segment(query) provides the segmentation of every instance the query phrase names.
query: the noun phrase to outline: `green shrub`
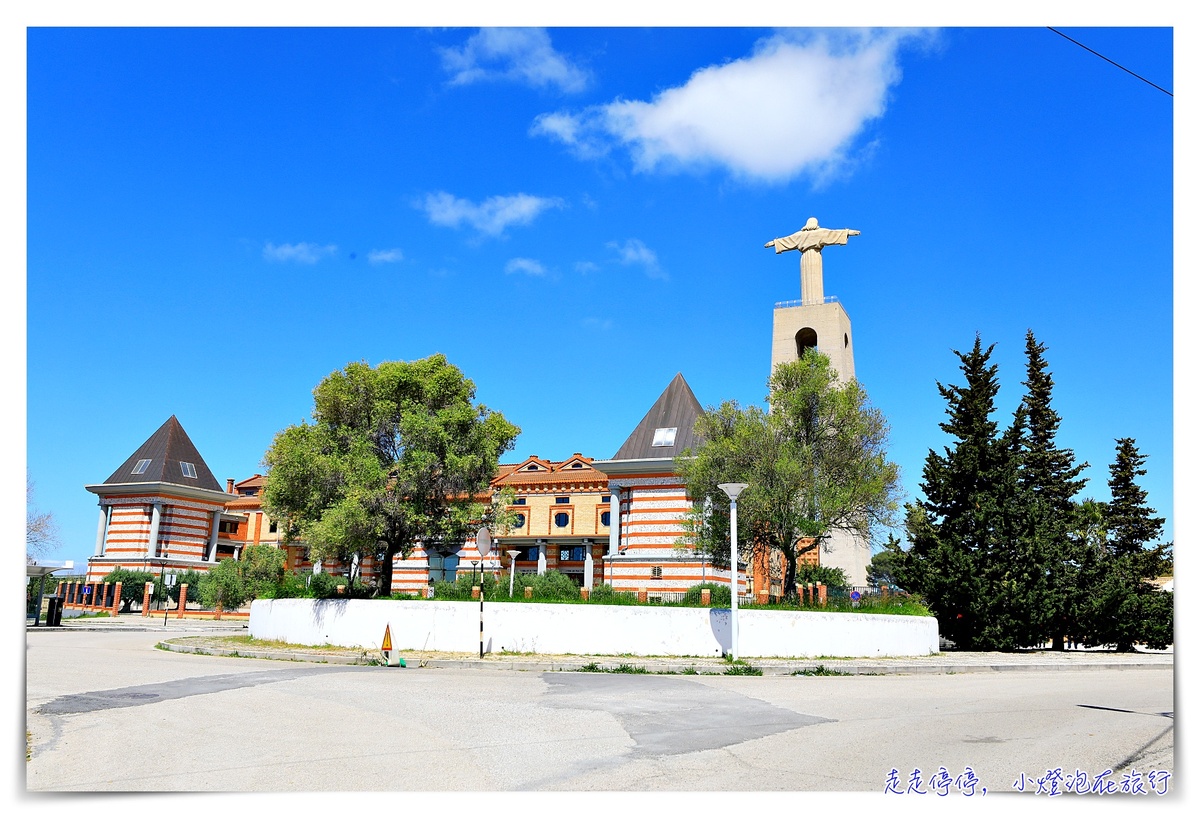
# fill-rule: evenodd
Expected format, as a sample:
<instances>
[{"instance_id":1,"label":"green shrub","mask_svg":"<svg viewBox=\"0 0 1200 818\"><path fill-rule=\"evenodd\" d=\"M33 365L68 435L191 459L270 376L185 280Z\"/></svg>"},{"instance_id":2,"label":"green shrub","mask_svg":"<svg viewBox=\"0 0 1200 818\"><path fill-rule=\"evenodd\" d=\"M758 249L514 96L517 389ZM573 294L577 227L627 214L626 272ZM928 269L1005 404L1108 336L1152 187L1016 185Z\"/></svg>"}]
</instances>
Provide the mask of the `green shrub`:
<instances>
[{"instance_id":1,"label":"green shrub","mask_svg":"<svg viewBox=\"0 0 1200 818\"><path fill-rule=\"evenodd\" d=\"M701 591L707 588L711 593L711 607L729 607L731 603L731 594L729 585L710 582L704 582L691 587L685 592L683 605L696 606L701 605Z\"/></svg>"},{"instance_id":2,"label":"green shrub","mask_svg":"<svg viewBox=\"0 0 1200 818\"><path fill-rule=\"evenodd\" d=\"M806 564L797 567L796 576L797 586L802 586L822 584L830 589L845 590L849 588L849 581L843 569L834 567Z\"/></svg>"},{"instance_id":3,"label":"green shrub","mask_svg":"<svg viewBox=\"0 0 1200 818\"><path fill-rule=\"evenodd\" d=\"M277 599L306 597L310 593L307 584L307 574L302 574L298 572L288 572L281 576L278 581L268 587L264 588L259 598L273 598Z\"/></svg>"},{"instance_id":4,"label":"green shrub","mask_svg":"<svg viewBox=\"0 0 1200 818\"><path fill-rule=\"evenodd\" d=\"M112 584L118 582L122 583L120 603L122 612L129 612L133 602L141 603L144 599L144 590L146 581L154 583L154 589L152 593L152 601L161 602L165 598L164 591L157 575L144 571L139 571L122 568L117 568L110 572L101 582Z\"/></svg>"},{"instance_id":5,"label":"green shrub","mask_svg":"<svg viewBox=\"0 0 1200 818\"><path fill-rule=\"evenodd\" d=\"M312 574L308 581L308 596L319 599L331 598L339 596L337 589L338 585L346 585L346 579L322 572Z\"/></svg>"},{"instance_id":6,"label":"green shrub","mask_svg":"<svg viewBox=\"0 0 1200 818\"><path fill-rule=\"evenodd\" d=\"M581 599L580 589L571 578L556 570L549 570L543 575L529 575L529 579L533 589L533 598L543 600L557 600L568 601Z\"/></svg>"},{"instance_id":7,"label":"green shrub","mask_svg":"<svg viewBox=\"0 0 1200 818\"><path fill-rule=\"evenodd\" d=\"M590 597L590 601L601 604L625 604L630 605L637 604L637 596L636 592L629 592L617 591L608 584L603 584L593 588Z\"/></svg>"},{"instance_id":8,"label":"green shrub","mask_svg":"<svg viewBox=\"0 0 1200 818\"><path fill-rule=\"evenodd\" d=\"M242 566L238 560L226 559L221 561L201 578L199 592L200 601L205 608L215 608L219 605L227 610L235 610L243 605L249 596L242 572Z\"/></svg>"},{"instance_id":9,"label":"green shrub","mask_svg":"<svg viewBox=\"0 0 1200 818\"><path fill-rule=\"evenodd\" d=\"M175 585L168 589L172 602L177 605L182 585L188 584L188 597L189 601L194 601L198 599L200 585L204 574L197 570L193 569L189 569L176 575Z\"/></svg>"},{"instance_id":10,"label":"green shrub","mask_svg":"<svg viewBox=\"0 0 1200 818\"><path fill-rule=\"evenodd\" d=\"M248 597L252 599L267 595L283 578L285 571L285 555L283 550L271 544L246 545L242 553L242 574L246 584Z\"/></svg>"}]
</instances>

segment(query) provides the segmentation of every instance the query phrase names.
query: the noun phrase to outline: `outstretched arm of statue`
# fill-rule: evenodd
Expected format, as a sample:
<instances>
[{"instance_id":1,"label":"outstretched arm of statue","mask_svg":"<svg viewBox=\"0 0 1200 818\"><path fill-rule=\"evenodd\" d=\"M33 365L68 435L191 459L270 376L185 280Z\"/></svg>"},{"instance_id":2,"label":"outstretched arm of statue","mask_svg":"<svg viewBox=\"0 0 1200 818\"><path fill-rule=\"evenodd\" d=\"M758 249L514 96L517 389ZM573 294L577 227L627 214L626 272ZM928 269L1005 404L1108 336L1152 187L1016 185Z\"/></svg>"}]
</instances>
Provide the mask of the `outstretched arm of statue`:
<instances>
[{"instance_id":1,"label":"outstretched arm of statue","mask_svg":"<svg viewBox=\"0 0 1200 818\"><path fill-rule=\"evenodd\" d=\"M860 231L851 229L852 230L848 230L848 235L851 236L855 236L860 235Z\"/></svg>"},{"instance_id":2,"label":"outstretched arm of statue","mask_svg":"<svg viewBox=\"0 0 1200 818\"><path fill-rule=\"evenodd\" d=\"M776 246L775 245L775 240L772 240L764 244L764 248L768 248Z\"/></svg>"}]
</instances>

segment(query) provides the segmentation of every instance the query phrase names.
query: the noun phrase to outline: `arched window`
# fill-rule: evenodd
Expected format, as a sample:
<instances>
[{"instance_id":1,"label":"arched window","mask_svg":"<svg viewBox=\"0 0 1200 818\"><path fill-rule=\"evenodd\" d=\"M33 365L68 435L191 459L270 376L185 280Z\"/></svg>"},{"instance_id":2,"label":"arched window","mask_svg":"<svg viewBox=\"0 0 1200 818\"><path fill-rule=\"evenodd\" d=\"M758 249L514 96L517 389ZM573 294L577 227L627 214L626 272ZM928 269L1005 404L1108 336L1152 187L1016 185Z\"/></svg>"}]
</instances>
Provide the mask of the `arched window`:
<instances>
[{"instance_id":1,"label":"arched window","mask_svg":"<svg viewBox=\"0 0 1200 818\"><path fill-rule=\"evenodd\" d=\"M801 358L805 352L810 349L816 349L818 345L818 340L816 332L812 328L806 327L798 331L795 337L796 343L797 357Z\"/></svg>"}]
</instances>

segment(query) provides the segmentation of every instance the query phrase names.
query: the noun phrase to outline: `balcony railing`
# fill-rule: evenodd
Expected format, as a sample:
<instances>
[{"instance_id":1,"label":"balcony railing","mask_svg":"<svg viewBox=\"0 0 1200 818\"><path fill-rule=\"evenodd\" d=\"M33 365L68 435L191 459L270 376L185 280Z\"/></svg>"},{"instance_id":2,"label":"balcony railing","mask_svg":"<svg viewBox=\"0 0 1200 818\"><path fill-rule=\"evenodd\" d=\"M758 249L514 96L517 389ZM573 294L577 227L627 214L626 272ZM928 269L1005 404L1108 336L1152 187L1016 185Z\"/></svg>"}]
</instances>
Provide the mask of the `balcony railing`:
<instances>
[{"instance_id":1,"label":"balcony railing","mask_svg":"<svg viewBox=\"0 0 1200 818\"><path fill-rule=\"evenodd\" d=\"M776 302L775 309L814 305L818 305L824 303L834 303L839 301L838 296L827 296L822 300L796 300Z\"/></svg>"}]
</instances>

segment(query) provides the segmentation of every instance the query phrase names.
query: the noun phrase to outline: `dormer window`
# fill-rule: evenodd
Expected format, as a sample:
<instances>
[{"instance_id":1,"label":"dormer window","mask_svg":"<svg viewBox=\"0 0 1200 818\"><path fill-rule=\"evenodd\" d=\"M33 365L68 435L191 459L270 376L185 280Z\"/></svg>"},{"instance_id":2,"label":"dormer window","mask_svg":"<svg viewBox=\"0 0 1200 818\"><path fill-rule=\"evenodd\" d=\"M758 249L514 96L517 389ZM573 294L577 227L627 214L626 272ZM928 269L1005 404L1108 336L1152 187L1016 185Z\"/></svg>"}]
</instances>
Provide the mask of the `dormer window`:
<instances>
[{"instance_id":1,"label":"dormer window","mask_svg":"<svg viewBox=\"0 0 1200 818\"><path fill-rule=\"evenodd\" d=\"M668 427L666 428L656 428L653 436L652 447L670 447L675 445L677 427Z\"/></svg>"},{"instance_id":2,"label":"dormer window","mask_svg":"<svg viewBox=\"0 0 1200 818\"><path fill-rule=\"evenodd\" d=\"M536 471L540 469L539 468L536 464L530 464L530 465L526 467L526 470L532 471Z\"/></svg>"},{"instance_id":3,"label":"dormer window","mask_svg":"<svg viewBox=\"0 0 1200 818\"><path fill-rule=\"evenodd\" d=\"M579 469L583 467L583 466L580 462L576 461L569 467L572 469Z\"/></svg>"},{"instance_id":4,"label":"dormer window","mask_svg":"<svg viewBox=\"0 0 1200 818\"><path fill-rule=\"evenodd\" d=\"M194 464L184 461L180 461L181 470L184 477L195 479L197 478L197 473Z\"/></svg>"},{"instance_id":5,"label":"dormer window","mask_svg":"<svg viewBox=\"0 0 1200 818\"><path fill-rule=\"evenodd\" d=\"M139 475L144 474L151 462L151 459L140 459L133 469L131 474Z\"/></svg>"}]
</instances>

